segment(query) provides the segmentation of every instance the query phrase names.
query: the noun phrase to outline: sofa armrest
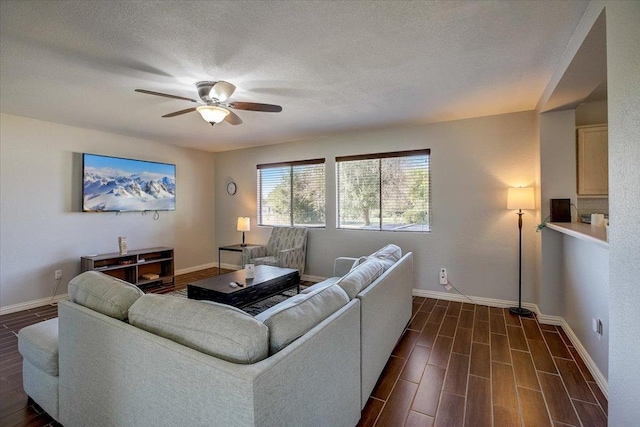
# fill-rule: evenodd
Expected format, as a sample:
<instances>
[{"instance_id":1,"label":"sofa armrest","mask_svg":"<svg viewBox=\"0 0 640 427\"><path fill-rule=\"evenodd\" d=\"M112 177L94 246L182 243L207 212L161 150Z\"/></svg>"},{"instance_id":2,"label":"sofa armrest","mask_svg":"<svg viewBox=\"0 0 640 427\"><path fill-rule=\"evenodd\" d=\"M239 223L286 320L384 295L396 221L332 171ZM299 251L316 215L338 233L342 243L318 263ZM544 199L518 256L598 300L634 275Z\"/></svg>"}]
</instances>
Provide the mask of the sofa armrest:
<instances>
[{"instance_id":1,"label":"sofa armrest","mask_svg":"<svg viewBox=\"0 0 640 427\"><path fill-rule=\"evenodd\" d=\"M392 266L369 286L359 293L357 297L361 302L361 334L362 390L361 394L363 398L361 404L363 408L393 350L410 320L412 313L413 270L413 254L409 252Z\"/></svg>"},{"instance_id":2,"label":"sofa armrest","mask_svg":"<svg viewBox=\"0 0 640 427\"><path fill-rule=\"evenodd\" d=\"M334 276L341 277L348 273L351 269L353 265L358 258L346 257L340 257L335 259L334 266Z\"/></svg>"}]
</instances>

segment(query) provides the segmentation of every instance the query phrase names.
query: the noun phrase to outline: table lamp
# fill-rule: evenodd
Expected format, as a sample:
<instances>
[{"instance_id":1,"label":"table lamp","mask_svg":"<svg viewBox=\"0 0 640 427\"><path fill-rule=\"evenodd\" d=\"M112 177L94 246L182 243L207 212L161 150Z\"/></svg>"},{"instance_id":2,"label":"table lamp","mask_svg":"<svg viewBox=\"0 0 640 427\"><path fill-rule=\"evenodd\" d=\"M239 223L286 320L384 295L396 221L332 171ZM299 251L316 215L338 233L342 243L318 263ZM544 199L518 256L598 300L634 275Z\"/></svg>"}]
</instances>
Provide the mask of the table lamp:
<instances>
[{"instance_id":1,"label":"table lamp","mask_svg":"<svg viewBox=\"0 0 640 427\"><path fill-rule=\"evenodd\" d=\"M246 246L245 241L245 233L246 231L250 231L250 218L248 217L238 217L237 226L237 231L241 231L242 233L242 242L241 246L243 247Z\"/></svg>"}]
</instances>

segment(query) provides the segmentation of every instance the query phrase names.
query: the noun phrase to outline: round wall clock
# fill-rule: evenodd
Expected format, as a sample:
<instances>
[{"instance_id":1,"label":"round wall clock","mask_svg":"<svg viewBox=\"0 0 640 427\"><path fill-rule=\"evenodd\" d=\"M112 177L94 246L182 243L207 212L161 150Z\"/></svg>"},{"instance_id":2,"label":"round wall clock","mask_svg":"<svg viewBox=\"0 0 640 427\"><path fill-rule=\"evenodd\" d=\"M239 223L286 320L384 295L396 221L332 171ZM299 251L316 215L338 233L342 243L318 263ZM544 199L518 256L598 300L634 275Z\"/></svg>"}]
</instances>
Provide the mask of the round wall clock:
<instances>
[{"instance_id":1,"label":"round wall clock","mask_svg":"<svg viewBox=\"0 0 640 427\"><path fill-rule=\"evenodd\" d=\"M226 189L228 194L231 195L235 195L236 191L237 191L237 187L235 183L236 182L229 182Z\"/></svg>"}]
</instances>

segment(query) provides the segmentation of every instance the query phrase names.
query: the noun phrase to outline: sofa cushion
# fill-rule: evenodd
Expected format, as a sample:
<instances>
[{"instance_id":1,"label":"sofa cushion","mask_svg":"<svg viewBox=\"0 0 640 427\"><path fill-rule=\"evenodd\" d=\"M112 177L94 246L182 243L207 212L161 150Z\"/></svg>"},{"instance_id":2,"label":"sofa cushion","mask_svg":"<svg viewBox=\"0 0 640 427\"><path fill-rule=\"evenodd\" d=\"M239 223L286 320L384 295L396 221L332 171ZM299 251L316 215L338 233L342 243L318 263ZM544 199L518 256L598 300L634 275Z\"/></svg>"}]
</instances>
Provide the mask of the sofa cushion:
<instances>
[{"instance_id":1,"label":"sofa cushion","mask_svg":"<svg viewBox=\"0 0 640 427\"><path fill-rule=\"evenodd\" d=\"M402 258L402 252L401 248L394 244L389 244L374 253L370 255L370 259L372 257L379 259L384 262L385 271Z\"/></svg>"},{"instance_id":2,"label":"sofa cushion","mask_svg":"<svg viewBox=\"0 0 640 427\"><path fill-rule=\"evenodd\" d=\"M359 292L360 292L368 286L384 272L385 268L383 261L376 258L370 258L353 269L339 280L335 283L339 286L346 292L350 299L355 298Z\"/></svg>"},{"instance_id":3,"label":"sofa cushion","mask_svg":"<svg viewBox=\"0 0 640 427\"><path fill-rule=\"evenodd\" d=\"M43 322L37 323L21 329L18 336L18 347L20 354L32 364L47 374L54 376L58 376L58 318L54 318Z\"/></svg>"},{"instance_id":4,"label":"sofa cushion","mask_svg":"<svg viewBox=\"0 0 640 427\"><path fill-rule=\"evenodd\" d=\"M77 276L70 281L68 286L69 298L73 302L91 309L105 315L121 320L126 320L129 307L139 298L145 293L132 284L96 271L88 271Z\"/></svg>"},{"instance_id":5,"label":"sofa cushion","mask_svg":"<svg viewBox=\"0 0 640 427\"><path fill-rule=\"evenodd\" d=\"M264 323L269 329L269 353L273 354L281 350L300 337L348 303L350 298L339 286L330 286L318 289L308 294L300 294L286 300L257 315L256 319Z\"/></svg>"},{"instance_id":6,"label":"sofa cushion","mask_svg":"<svg viewBox=\"0 0 640 427\"><path fill-rule=\"evenodd\" d=\"M162 295L146 294L129 308L129 320L132 325L204 353L233 363L248 364L257 362L267 357L269 344L267 327L246 313L233 307L208 301L199 301Z\"/></svg>"},{"instance_id":7,"label":"sofa cushion","mask_svg":"<svg viewBox=\"0 0 640 427\"><path fill-rule=\"evenodd\" d=\"M334 284L339 280L340 280L340 277L330 277L325 280L308 287L301 291L300 294L308 294L317 290L325 288L330 286Z\"/></svg>"}]
</instances>

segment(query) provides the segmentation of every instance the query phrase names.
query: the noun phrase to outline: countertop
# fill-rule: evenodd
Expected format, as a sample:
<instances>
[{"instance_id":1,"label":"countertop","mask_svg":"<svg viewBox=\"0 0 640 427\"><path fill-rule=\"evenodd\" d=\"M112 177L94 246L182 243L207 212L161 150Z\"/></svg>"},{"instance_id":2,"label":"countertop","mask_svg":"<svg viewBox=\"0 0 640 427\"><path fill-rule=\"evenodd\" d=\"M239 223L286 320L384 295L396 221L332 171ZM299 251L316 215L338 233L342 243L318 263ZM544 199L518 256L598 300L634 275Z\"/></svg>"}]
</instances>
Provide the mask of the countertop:
<instances>
[{"instance_id":1,"label":"countertop","mask_svg":"<svg viewBox=\"0 0 640 427\"><path fill-rule=\"evenodd\" d=\"M605 227L591 226L593 225L582 223L550 223L545 226L550 229L569 235L576 238L596 244L608 250L609 246L607 239Z\"/></svg>"}]
</instances>

